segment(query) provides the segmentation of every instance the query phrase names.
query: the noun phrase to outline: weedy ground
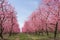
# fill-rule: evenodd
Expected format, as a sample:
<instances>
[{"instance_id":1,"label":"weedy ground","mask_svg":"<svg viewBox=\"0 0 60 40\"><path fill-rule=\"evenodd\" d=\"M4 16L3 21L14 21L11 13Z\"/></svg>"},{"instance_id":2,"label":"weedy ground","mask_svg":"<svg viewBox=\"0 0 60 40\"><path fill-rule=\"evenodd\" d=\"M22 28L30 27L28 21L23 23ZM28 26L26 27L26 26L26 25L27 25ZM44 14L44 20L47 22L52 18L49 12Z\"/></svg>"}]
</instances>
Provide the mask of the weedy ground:
<instances>
[{"instance_id":1,"label":"weedy ground","mask_svg":"<svg viewBox=\"0 0 60 40\"><path fill-rule=\"evenodd\" d=\"M8 36L8 34L2 36L4 36L4 40L54 40L54 34L50 33L48 37L46 34L40 35L33 34L29 34L19 33L21 34L17 34L10 36ZM57 39L55 40L60 40L60 34L57 34ZM1 38L0 40L2 40Z\"/></svg>"}]
</instances>

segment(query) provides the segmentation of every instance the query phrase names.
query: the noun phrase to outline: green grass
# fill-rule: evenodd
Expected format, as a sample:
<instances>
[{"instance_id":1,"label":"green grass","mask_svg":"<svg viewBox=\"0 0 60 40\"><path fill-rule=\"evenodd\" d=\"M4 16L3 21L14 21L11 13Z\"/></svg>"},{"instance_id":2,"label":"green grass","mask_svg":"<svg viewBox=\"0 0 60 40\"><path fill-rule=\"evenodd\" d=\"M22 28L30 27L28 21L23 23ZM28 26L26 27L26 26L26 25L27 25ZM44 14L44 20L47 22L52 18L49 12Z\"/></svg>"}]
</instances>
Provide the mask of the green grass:
<instances>
[{"instance_id":1,"label":"green grass","mask_svg":"<svg viewBox=\"0 0 60 40\"><path fill-rule=\"evenodd\" d=\"M49 40L53 39L54 35L53 33L50 33L48 37L45 33L42 37L42 35L31 34L27 34L21 33L19 34L10 36L9 38L8 35L4 35L4 38L10 40ZM59 34L56 36L60 38L60 34Z\"/></svg>"},{"instance_id":2,"label":"green grass","mask_svg":"<svg viewBox=\"0 0 60 40\"><path fill-rule=\"evenodd\" d=\"M30 34L20 34L20 40L39 40L44 39L48 39L48 36L46 34L42 36L43 35L36 35L32 34L34 35Z\"/></svg>"}]
</instances>

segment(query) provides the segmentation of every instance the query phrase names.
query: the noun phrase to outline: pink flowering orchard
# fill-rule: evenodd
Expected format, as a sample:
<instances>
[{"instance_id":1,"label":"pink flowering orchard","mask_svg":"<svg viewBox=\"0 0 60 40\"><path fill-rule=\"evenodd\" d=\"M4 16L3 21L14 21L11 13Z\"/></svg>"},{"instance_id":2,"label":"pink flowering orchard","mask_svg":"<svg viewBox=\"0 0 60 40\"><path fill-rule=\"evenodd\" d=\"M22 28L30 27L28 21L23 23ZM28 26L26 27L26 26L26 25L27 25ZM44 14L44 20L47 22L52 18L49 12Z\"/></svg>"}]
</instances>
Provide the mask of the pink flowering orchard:
<instances>
[{"instance_id":1,"label":"pink flowering orchard","mask_svg":"<svg viewBox=\"0 0 60 40\"><path fill-rule=\"evenodd\" d=\"M19 25L17 21L17 16L16 16L17 13L16 12L15 9L10 4L8 4L7 0L0 0L0 8L1 10L0 10L0 27L2 28L0 29L3 33L19 33L20 32ZM2 29L2 30L1 29Z\"/></svg>"},{"instance_id":2,"label":"pink flowering orchard","mask_svg":"<svg viewBox=\"0 0 60 40\"><path fill-rule=\"evenodd\" d=\"M42 32L46 32L48 36L48 32L54 32L56 38L57 31L58 32L60 32L60 0L41 0L43 1L41 5L40 4L39 8L38 8L32 13L33 14L29 16L29 18L28 22L32 22L27 24L29 25L25 24L27 26L22 27L25 28L25 31L28 27L28 31L32 32L31 31L31 29L33 33L33 31L37 32L35 31ZM31 27L31 25L32 25L32 26ZM23 30L24 30L24 29L23 28ZM26 32L27 32L27 31L26 30Z\"/></svg>"}]
</instances>

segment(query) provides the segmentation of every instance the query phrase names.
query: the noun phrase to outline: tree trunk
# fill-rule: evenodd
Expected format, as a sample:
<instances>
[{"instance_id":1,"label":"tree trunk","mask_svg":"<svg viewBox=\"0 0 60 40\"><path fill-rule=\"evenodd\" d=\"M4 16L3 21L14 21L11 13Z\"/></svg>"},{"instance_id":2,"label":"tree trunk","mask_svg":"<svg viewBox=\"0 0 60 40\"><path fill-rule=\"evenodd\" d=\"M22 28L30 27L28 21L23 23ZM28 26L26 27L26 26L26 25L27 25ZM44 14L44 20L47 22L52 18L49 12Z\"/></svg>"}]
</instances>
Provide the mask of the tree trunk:
<instances>
[{"instance_id":1,"label":"tree trunk","mask_svg":"<svg viewBox=\"0 0 60 40\"><path fill-rule=\"evenodd\" d=\"M0 36L3 40L3 34L2 36L3 32L4 28L3 29L2 25L0 25Z\"/></svg>"},{"instance_id":2,"label":"tree trunk","mask_svg":"<svg viewBox=\"0 0 60 40\"><path fill-rule=\"evenodd\" d=\"M10 37L12 35L13 27L12 25L9 35Z\"/></svg>"},{"instance_id":3,"label":"tree trunk","mask_svg":"<svg viewBox=\"0 0 60 40\"><path fill-rule=\"evenodd\" d=\"M54 33L54 39L56 39L57 33L58 23L57 21Z\"/></svg>"},{"instance_id":4,"label":"tree trunk","mask_svg":"<svg viewBox=\"0 0 60 40\"><path fill-rule=\"evenodd\" d=\"M46 31L47 37L49 35L47 27L47 23L46 25Z\"/></svg>"}]
</instances>

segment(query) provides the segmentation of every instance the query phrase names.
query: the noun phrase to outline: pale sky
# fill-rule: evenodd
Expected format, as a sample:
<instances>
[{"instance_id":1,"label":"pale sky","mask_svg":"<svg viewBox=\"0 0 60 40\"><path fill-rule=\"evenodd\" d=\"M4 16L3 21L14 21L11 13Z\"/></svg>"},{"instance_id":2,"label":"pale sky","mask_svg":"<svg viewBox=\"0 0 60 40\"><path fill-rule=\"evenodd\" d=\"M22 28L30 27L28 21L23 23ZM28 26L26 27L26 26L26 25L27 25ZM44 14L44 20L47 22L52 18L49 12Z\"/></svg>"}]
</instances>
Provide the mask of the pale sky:
<instances>
[{"instance_id":1,"label":"pale sky","mask_svg":"<svg viewBox=\"0 0 60 40\"><path fill-rule=\"evenodd\" d=\"M9 2L14 8L15 6L15 9L17 13L17 18L19 25L20 29L23 27L25 20L29 19L28 18L35 9L36 11L36 9L38 6L40 2L41 4L41 0L9 0Z\"/></svg>"}]
</instances>

